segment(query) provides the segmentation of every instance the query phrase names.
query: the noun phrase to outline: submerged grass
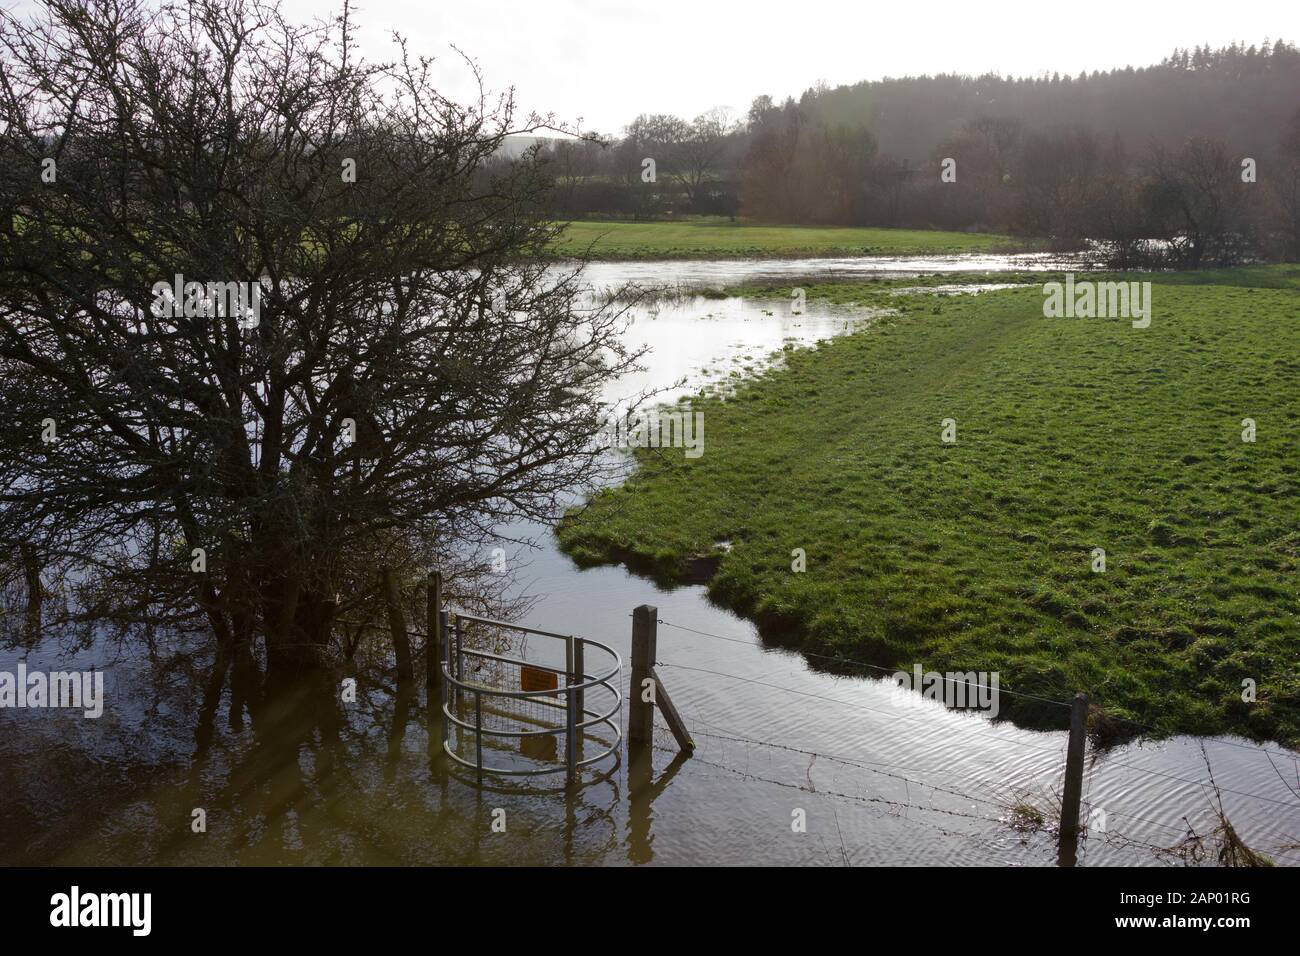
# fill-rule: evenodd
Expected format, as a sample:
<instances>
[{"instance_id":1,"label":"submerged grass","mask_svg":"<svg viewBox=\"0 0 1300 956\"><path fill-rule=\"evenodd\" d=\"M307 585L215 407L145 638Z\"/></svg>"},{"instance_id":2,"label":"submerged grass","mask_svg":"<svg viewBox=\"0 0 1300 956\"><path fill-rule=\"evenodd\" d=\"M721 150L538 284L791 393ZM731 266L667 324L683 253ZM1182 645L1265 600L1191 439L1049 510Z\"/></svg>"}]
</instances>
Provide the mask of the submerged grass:
<instances>
[{"instance_id":1,"label":"submerged grass","mask_svg":"<svg viewBox=\"0 0 1300 956\"><path fill-rule=\"evenodd\" d=\"M890 296L899 313L813 349L788 349L780 366L742 382L732 395L702 394L691 403L707 423L704 456L692 460L657 449L638 453L640 469L625 485L599 494L560 527L561 544L581 563L622 560L665 581L686 581L702 555L717 559L710 596L757 620L766 634L807 649L879 664L999 672L1004 688L1058 700L1085 690L1112 716L1194 734L1230 732L1300 745L1300 268L1292 266L1214 274L1136 277L1154 281L1152 326L1134 330L1127 319L1045 319L1039 288L988 292L978 297ZM1001 712L1028 726L1064 726L1065 708L1023 697L1003 696ZM868 303L882 293L877 282L805 286L810 299ZM941 443L941 420L957 420L957 443ZM1258 423L1255 443L1241 440L1245 417ZM1106 549L1105 573L1092 572L1094 548ZM806 551L807 571L792 572L793 549ZM1256 700L1242 700L1246 681L1254 681Z\"/></svg>"}]
</instances>

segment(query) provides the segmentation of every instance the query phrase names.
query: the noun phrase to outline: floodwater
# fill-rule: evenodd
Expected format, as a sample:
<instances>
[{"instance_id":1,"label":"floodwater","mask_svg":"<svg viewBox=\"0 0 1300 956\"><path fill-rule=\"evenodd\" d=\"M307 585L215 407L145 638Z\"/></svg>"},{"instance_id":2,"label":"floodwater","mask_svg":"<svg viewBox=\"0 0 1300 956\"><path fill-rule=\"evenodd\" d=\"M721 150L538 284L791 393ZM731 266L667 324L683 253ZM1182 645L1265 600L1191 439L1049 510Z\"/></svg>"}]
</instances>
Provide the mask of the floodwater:
<instances>
[{"instance_id":1,"label":"floodwater","mask_svg":"<svg viewBox=\"0 0 1300 956\"><path fill-rule=\"evenodd\" d=\"M584 272L585 278L597 289L632 283L720 287L739 284L778 283L797 278L807 281L906 277L924 274L970 272L1029 272L1088 268L1095 256L1084 253L1044 253L1011 254L975 254L939 256L892 256L786 259L652 261L640 262L599 262L590 264Z\"/></svg>"},{"instance_id":2,"label":"floodwater","mask_svg":"<svg viewBox=\"0 0 1300 956\"><path fill-rule=\"evenodd\" d=\"M621 567L576 568L544 529L514 528L506 536L533 531L540 547L505 549L518 588L536 598L526 624L609 643L622 656L625 693L633 607L657 607L659 673L698 745L693 757L681 760L660 722L651 761L629 761L626 751L582 772L580 786L565 789L562 776L524 782L489 778L483 787L439 758L421 692L410 700L374 676L360 675L358 703L343 703L332 686L244 714L231 706L229 687L199 706L210 660L201 652L158 666L135 648L61 646L52 638L31 649L0 652L0 670L98 668L106 673L106 714L92 721L64 711L0 710L0 863L425 864L980 864L1055 865L1054 837L1012 813L1014 805L1037 807L1049 820L1065 760L1065 734L1030 731L926 701L880 677L834 677L800 654L765 643L752 624L709 602L701 585L664 590ZM1204 837L1213 829L1207 760L1231 821L1246 844L1287 864L1300 863L1300 852L1280 848L1300 841L1300 754L1232 738L1178 739L1122 745L1092 758L1085 768L1083 817L1092 827L1080 850L1080 864L1180 864L1160 849L1178 845L1190 823ZM619 387L663 386L678 394L758 367L787 343L806 345L871 321L859 310L809 304L801 315L789 303L689 298L638 312L629 337L652 346L645 373ZM880 261L815 260L801 273L784 261L597 264L589 278L597 285L640 280L732 283L761 278L825 275L824 269L872 270ZM892 274L1026 268L1020 259L916 260ZM204 810L206 833L193 832L195 809Z\"/></svg>"}]
</instances>

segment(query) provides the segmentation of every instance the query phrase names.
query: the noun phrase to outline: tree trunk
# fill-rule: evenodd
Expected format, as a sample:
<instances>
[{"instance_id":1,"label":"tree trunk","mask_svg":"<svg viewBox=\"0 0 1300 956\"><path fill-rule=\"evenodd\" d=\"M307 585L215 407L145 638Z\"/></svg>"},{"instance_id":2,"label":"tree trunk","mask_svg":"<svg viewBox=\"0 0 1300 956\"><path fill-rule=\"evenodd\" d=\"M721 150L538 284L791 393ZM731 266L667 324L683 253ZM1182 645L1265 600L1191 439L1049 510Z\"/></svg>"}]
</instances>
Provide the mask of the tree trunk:
<instances>
[{"instance_id":1,"label":"tree trunk","mask_svg":"<svg viewBox=\"0 0 1300 956\"><path fill-rule=\"evenodd\" d=\"M263 618L267 655L267 682L278 684L289 682L304 674L316 669L320 663L317 644L310 640L300 624L301 602L303 585L301 571L294 568L271 578L263 584Z\"/></svg>"},{"instance_id":2,"label":"tree trunk","mask_svg":"<svg viewBox=\"0 0 1300 956\"><path fill-rule=\"evenodd\" d=\"M412 658L404 611L401 604L401 598L396 576L392 568L384 567L382 574L382 581L388 615L389 625L396 658L399 687L410 684L414 681Z\"/></svg>"},{"instance_id":3,"label":"tree trunk","mask_svg":"<svg viewBox=\"0 0 1300 956\"><path fill-rule=\"evenodd\" d=\"M27 609L30 614L39 615L44 597L44 592L41 576L42 569L39 556L34 546L28 543L23 543L20 548L27 589Z\"/></svg>"}]
</instances>

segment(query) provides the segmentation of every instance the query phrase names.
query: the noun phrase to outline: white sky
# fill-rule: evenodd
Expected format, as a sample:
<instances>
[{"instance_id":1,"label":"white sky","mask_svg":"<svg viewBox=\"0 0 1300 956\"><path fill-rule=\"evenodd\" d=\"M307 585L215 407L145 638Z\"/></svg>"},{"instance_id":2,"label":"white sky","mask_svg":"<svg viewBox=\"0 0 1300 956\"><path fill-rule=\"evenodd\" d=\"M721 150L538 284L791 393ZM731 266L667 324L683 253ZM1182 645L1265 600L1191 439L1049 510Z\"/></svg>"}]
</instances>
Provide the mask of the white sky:
<instances>
[{"instance_id":1,"label":"white sky","mask_svg":"<svg viewBox=\"0 0 1300 956\"><path fill-rule=\"evenodd\" d=\"M1300 2L1293 0L943 0L481 0L357 0L358 38L369 60L391 58L390 32L401 31L415 52L439 57L440 81L447 92L464 100L472 89L451 48L452 43L477 60L491 89L516 88L520 105L599 132L615 133L640 112L670 112L690 118L714 106L727 106L740 116L757 94L768 93L778 101L825 80L830 86L884 77L943 72L1026 76L1152 64L1176 47L1259 43L1264 37L1300 42ZM290 18L305 21L337 13L342 0L281 0ZM0 0L12 10L35 7L38 0Z\"/></svg>"}]
</instances>

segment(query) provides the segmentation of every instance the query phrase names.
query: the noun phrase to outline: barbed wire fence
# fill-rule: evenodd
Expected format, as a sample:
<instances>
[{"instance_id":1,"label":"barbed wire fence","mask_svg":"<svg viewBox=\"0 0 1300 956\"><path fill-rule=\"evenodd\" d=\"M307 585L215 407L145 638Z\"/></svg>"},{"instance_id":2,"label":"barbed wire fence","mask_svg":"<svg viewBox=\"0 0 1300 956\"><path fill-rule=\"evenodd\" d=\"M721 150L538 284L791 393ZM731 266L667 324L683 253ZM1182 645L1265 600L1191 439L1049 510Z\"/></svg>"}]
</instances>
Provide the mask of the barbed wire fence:
<instances>
[{"instance_id":1,"label":"barbed wire fence","mask_svg":"<svg viewBox=\"0 0 1300 956\"><path fill-rule=\"evenodd\" d=\"M724 727L688 711L684 715L699 738L795 754L848 767L925 791L947 795L979 806L983 812L969 812L925 803L837 791L815 786L810 777L803 783L770 777L696 754L692 760L754 781L874 807L886 812L913 811L1014 829L1037 828L1036 824L1017 819L1019 797L1005 785L983 780L984 793L911 775L919 772L931 777L944 771L926 770L825 751L788 741L765 739ZM1184 817L1180 826L1107 803L1104 809L1091 799L1092 788L1103 765L1093 759L1084 778L1086 819L1093 819L1094 810L1169 833L1174 843L1160 843L1112 828L1083 827L1080 858L1085 861L1089 837L1100 838L1107 846L1148 852L1167 864L1200 862L1195 849L1207 839ZM1198 789L1210 804L1221 794L1300 811L1300 756L1292 755L1298 785L1291 785L1268 749L1221 738L1202 739L1201 744L1249 751L1267 759L1270 768L1295 799L1284 799L1215 782L1206 756L1208 776L1195 778L1143 766L1108 755L1104 765ZM898 713L749 676L706 667L656 660L655 666L745 683L788 695L904 721L926 721L926 717ZM1063 765L1065 744L1055 749L988 730L969 730L968 735L1052 755ZM864 676L871 673L894 674L898 669L800 649L802 656L826 661ZM657 617L655 623L710 640L743 645L761 653L767 652L753 641L709 632ZM1269 849L1270 858L1300 866L1300 842ZM1107 717L1161 738L1175 735L1174 730L1123 717ZM998 692L1068 709L1072 703L1000 686ZM944 834L979 841L969 832L938 826ZM941 676L942 681L970 685L969 681Z\"/></svg>"},{"instance_id":2,"label":"barbed wire fence","mask_svg":"<svg viewBox=\"0 0 1300 956\"><path fill-rule=\"evenodd\" d=\"M718 754L692 753L692 763L754 783L811 794L896 817L907 813L909 822L992 851L994 843L985 836L958 828L963 821L1009 833L1053 833L1052 813L1045 813L1028 796L1032 788L1003 781L977 780L972 790L969 771L946 771L833 752L798 742L734 730L696 712L683 712L694 737L720 745ZM1287 779L1269 749L1222 738L1207 738L1200 744L1248 751L1263 756L1288 793L1287 799L1216 783L1206 754L1207 777L1193 777L1138 765L1114 756L1112 747L1093 748L1083 779L1084 824L1079 827L1079 862L1086 861L1092 844L1149 854L1167 865L1199 863L1206 857L1205 844L1211 833L1200 833L1184 814L1180 826L1106 801L1104 807L1091 796L1102 767L1121 769L1201 792L1210 808L1223 794L1271 806L1300 811L1300 755L1287 754L1295 764L1295 786ZM654 667L742 683L777 693L899 721L923 730L932 729L928 716L898 712L716 668L656 659ZM813 783L812 769L817 762L831 763L903 786L905 799L831 788ZM965 736L1048 756L1057 769L1066 763L1066 742L1054 747L997 732L990 724L965 729ZM803 782L756 771L751 767L754 752L781 753L809 760ZM802 649L802 657L827 662L850 676L892 675L899 669ZM752 640L717 634L655 616L655 623L706 640L745 646L762 655L767 650ZM1169 844L1106 825L1092 826L1096 812L1169 834ZM1109 714L1105 718L1157 737L1174 736L1174 729ZM998 685L998 692L1069 711L1073 703ZM1300 866L1300 837L1297 841L1268 849L1269 856L1279 862ZM940 795L969 803L966 809L918 801L911 796L914 789L921 794ZM418 661L429 647L428 632L408 627L408 634L421 640L411 657ZM1060 794L1039 779L1040 799L1059 808ZM728 760L727 743L745 747L744 767ZM631 700L631 673L621 674L624 696ZM970 681L938 674L939 681L973 687ZM385 625L347 622L355 627L385 631ZM656 741L653 749L676 753L678 749ZM847 862L852 849L841 844L840 852ZM960 781L936 782L935 777L960 777ZM1104 763L1095 758L1105 752Z\"/></svg>"}]
</instances>

